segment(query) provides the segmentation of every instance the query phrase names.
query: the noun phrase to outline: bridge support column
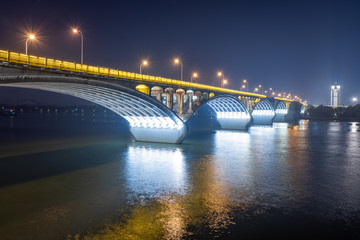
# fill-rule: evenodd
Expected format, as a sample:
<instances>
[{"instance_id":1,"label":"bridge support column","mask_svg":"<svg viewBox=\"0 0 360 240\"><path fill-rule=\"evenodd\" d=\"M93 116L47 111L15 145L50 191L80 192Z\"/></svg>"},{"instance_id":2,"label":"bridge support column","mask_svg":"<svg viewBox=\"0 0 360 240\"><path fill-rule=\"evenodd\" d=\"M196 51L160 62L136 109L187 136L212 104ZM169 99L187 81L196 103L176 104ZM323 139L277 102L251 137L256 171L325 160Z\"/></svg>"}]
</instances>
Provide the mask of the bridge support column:
<instances>
[{"instance_id":1,"label":"bridge support column","mask_svg":"<svg viewBox=\"0 0 360 240\"><path fill-rule=\"evenodd\" d=\"M183 118L184 122L185 121L190 118L193 114L194 113L193 108L193 98L194 92L192 90L188 90L186 94L188 102L188 109L184 115Z\"/></svg>"},{"instance_id":2,"label":"bridge support column","mask_svg":"<svg viewBox=\"0 0 360 240\"><path fill-rule=\"evenodd\" d=\"M201 104L201 100L202 94L200 91L196 91L198 92L195 92L195 95L197 98L196 102L193 104L196 105L198 108Z\"/></svg>"},{"instance_id":3,"label":"bridge support column","mask_svg":"<svg viewBox=\"0 0 360 240\"><path fill-rule=\"evenodd\" d=\"M289 107L287 117L286 115L285 121L290 122L294 122L299 121L300 117L301 109L301 104L297 102L292 102Z\"/></svg>"},{"instance_id":4,"label":"bridge support column","mask_svg":"<svg viewBox=\"0 0 360 240\"><path fill-rule=\"evenodd\" d=\"M161 96L163 92L163 89L159 87L153 87L151 90L151 96L157 98L155 99L161 102Z\"/></svg>"},{"instance_id":5,"label":"bridge support column","mask_svg":"<svg viewBox=\"0 0 360 240\"><path fill-rule=\"evenodd\" d=\"M177 91L176 89L177 100L177 104L178 110L177 108L177 113L180 118L183 118L183 97L185 93L186 92L182 89L178 89Z\"/></svg>"},{"instance_id":6,"label":"bridge support column","mask_svg":"<svg viewBox=\"0 0 360 240\"><path fill-rule=\"evenodd\" d=\"M188 130L186 125L182 125L175 128L151 128L135 127L131 127L130 130L136 141L154 142L165 143L181 143L188 133Z\"/></svg>"},{"instance_id":7,"label":"bridge support column","mask_svg":"<svg viewBox=\"0 0 360 240\"><path fill-rule=\"evenodd\" d=\"M165 91L166 95L167 93L169 97L168 96L168 100L167 107L172 110L173 110L173 96L174 90L171 88L166 88Z\"/></svg>"}]
</instances>

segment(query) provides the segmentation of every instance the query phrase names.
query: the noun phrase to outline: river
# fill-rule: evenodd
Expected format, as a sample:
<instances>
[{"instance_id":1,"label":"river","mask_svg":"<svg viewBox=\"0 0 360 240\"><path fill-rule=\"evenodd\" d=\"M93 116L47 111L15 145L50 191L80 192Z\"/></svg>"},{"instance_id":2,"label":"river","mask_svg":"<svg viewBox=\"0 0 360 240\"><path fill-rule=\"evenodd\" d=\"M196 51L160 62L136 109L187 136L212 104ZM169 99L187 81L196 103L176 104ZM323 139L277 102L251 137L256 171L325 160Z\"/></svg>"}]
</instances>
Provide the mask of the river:
<instances>
[{"instance_id":1,"label":"river","mask_svg":"<svg viewBox=\"0 0 360 240\"><path fill-rule=\"evenodd\" d=\"M359 122L321 122L302 120L297 124L275 123L270 127L253 126L247 131L224 131L220 130L204 133L193 133L180 144L166 144L134 142L126 125L120 118L112 116L104 117L60 116L32 113L23 113L14 118L0 117L0 239L227 239L275 237L300 238L328 237L338 235L344 238L358 238L360 234L360 128Z\"/></svg>"}]
</instances>

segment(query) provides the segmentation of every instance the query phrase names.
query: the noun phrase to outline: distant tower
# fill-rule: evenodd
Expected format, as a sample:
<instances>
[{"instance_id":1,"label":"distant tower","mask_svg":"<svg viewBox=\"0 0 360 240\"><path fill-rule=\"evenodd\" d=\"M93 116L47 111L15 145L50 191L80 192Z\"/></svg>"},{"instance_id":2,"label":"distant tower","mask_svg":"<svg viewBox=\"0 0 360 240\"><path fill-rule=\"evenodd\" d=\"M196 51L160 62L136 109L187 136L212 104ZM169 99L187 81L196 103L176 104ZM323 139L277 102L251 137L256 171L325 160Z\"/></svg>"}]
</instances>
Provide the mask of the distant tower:
<instances>
[{"instance_id":1,"label":"distant tower","mask_svg":"<svg viewBox=\"0 0 360 240\"><path fill-rule=\"evenodd\" d=\"M331 86L331 106L336 106L336 107L340 106L340 85L337 84L337 80L335 77L334 81L334 85Z\"/></svg>"}]
</instances>

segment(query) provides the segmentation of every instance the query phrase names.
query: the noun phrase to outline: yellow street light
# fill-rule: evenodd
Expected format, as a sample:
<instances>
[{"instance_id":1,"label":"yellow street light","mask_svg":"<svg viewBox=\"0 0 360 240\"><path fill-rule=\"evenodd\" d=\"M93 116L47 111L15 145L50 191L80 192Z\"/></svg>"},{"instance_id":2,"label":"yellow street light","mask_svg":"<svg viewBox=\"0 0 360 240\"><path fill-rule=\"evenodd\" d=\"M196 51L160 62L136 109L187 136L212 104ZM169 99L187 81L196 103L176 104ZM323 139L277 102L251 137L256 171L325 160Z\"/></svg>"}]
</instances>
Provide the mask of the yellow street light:
<instances>
[{"instance_id":1,"label":"yellow street light","mask_svg":"<svg viewBox=\"0 0 360 240\"><path fill-rule=\"evenodd\" d=\"M191 77L191 82L193 82L193 79L197 79L198 78L198 74L197 73L193 73Z\"/></svg>"},{"instance_id":2,"label":"yellow street light","mask_svg":"<svg viewBox=\"0 0 360 240\"><path fill-rule=\"evenodd\" d=\"M222 77L221 80L220 88L221 87L223 87L223 82L225 81L225 77L223 73L222 73L220 70L217 74L218 77Z\"/></svg>"},{"instance_id":3,"label":"yellow street light","mask_svg":"<svg viewBox=\"0 0 360 240\"><path fill-rule=\"evenodd\" d=\"M248 91L248 81L245 79L243 80L244 86L247 86L245 88L243 87L245 91Z\"/></svg>"},{"instance_id":4,"label":"yellow street light","mask_svg":"<svg viewBox=\"0 0 360 240\"><path fill-rule=\"evenodd\" d=\"M81 64L83 64L83 41L84 43L83 39L83 35L81 31L76 28L74 28L72 29L74 34L75 34L79 33L81 38Z\"/></svg>"},{"instance_id":5,"label":"yellow street light","mask_svg":"<svg viewBox=\"0 0 360 240\"><path fill-rule=\"evenodd\" d=\"M142 67L144 64L144 66L148 65L148 61L147 60L143 60L140 66L140 74L142 74Z\"/></svg>"},{"instance_id":6,"label":"yellow street light","mask_svg":"<svg viewBox=\"0 0 360 240\"><path fill-rule=\"evenodd\" d=\"M180 60L179 58L175 58L174 61L175 64L180 64L181 66L181 81L183 81L183 64Z\"/></svg>"},{"instance_id":7,"label":"yellow street light","mask_svg":"<svg viewBox=\"0 0 360 240\"><path fill-rule=\"evenodd\" d=\"M220 83L222 83L221 86L222 88L224 84L225 86L228 82L228 80L227 79L223 79L223 81Z\"/></svg>"},{"instance_id":8,"label":"yellow street light","mask_svg":"<svg viewBox=\"0 0 360 240\"><path fill-rule=\"evenodd\" d=\"M28 41L31 40L35 40L35 35L33 34L29 34L27 39L26 40L25 48L26 56L28 53Z\"/></svg>"}]
</instances>

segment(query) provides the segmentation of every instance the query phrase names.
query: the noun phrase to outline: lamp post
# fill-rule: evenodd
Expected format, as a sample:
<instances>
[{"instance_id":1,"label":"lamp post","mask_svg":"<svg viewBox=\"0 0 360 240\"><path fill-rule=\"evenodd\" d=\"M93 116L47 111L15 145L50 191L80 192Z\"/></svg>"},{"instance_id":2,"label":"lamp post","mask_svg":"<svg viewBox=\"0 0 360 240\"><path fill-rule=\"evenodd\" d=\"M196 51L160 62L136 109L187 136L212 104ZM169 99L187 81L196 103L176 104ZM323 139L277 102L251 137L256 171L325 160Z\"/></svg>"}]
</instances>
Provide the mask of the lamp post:
<instances>
[{"instance_id":1,"label":"lamp post","mask_svg":"<svg viewBox=\"0 0 360 240\"><path fill-rule=\"evenodd\" d=\"M26 40L25 47L25 52L27 56L28 52L28 41L30 40L34 40L35 38L36 37L32 34L30 34Z\"/></svg>"},{"instance_id":2,"label":"lamp post","mask_svg":"<svg viewBox=\"0 0 360 240\"><path fill-rule=\"evenodd\" d=\"M193 73L191 77L191 84L193 81L193 79L198 79L198 74L197 73Z\"/></svg>"},{"instance_id":3,"label":"lamp post","mask_svg":"<svg viewBox=\"0 0 360 240\"><path fill-rule=\"evenodd\" d=\"M81 38L81 64L83 64L83 35L81 31L75 28L73 29L73 33L77 34L78 33L80 34Z\"/></svg>"},{"instance_id":4,"label":"lamp post","mask_svg":"<svg viewBox=\"0 0 360 240\"><path fill-rule=\"evenodd\" d=\"M180 64L181 66L181 81L183 81L183 63L179 60L181 59L175 58L174 60L175 64Z\"/></svg>"},{"instance_id":5,"label":"lamp post","mask_svg":"<svg viewBox=\"0 0 360 240\"><path fill-rule=\"evenodd\" d=\"M243 89L246 91L248 91L248 82L245 78L243 81ZM244 88L244 86L245 86L245 87Z\"/></svg>"},{"instance_id":6,"label":"lamp post","mask_svg":"<svg viewBox=\"0 0 360 240\"><path fill-rule=\"evenodd\" d=\"M258 88L255 88L254 91L255 94L258 90Z\"/></svg>"},{"instance_id":7,"label":"lamp post","mask_svg":"<svg viewBox=\"0 0 360 240\"><path fill-rule=\"evenodd\" d=\"M222 87L224 80L224 74L223 73L219 71L217 74L218 77L221 77L221 82L220 87Z\"/></svg>"},{"instance_id":8,"label":"lamp post","mask_svg":"<svg viewBox=\"0 0 360 240\"><path fill-rule=\"evenodd\" d=\"M225 85L229 82L228 81L227 79L223 79L221 83L221 88L225 87L223 86Z\"/></svg>"},{"instance_id":9,"label":"lamp post","mask_svg":"<svg viewBox=\"0 0 360 240\"><path fill-rule=\"evenodd\" d=\"M140 68L140 74L142 74L142 67L144 64L144 66L148 65L148 64L147 60L145 60L141 63Z\"/></svg>"}]
</instances>

